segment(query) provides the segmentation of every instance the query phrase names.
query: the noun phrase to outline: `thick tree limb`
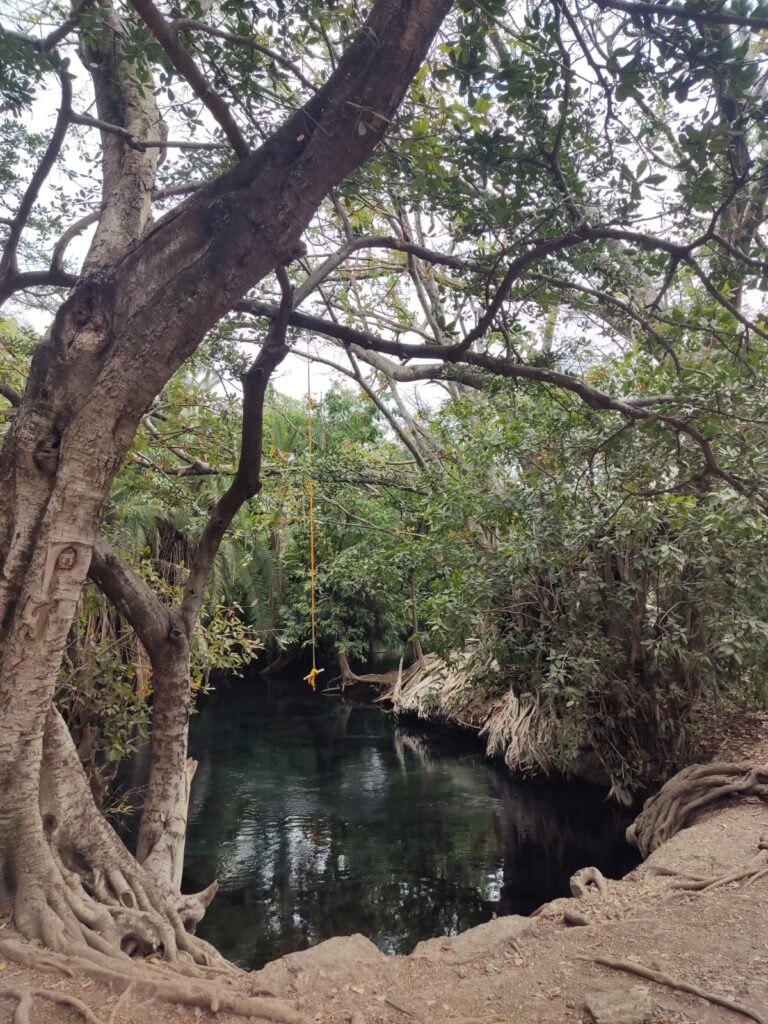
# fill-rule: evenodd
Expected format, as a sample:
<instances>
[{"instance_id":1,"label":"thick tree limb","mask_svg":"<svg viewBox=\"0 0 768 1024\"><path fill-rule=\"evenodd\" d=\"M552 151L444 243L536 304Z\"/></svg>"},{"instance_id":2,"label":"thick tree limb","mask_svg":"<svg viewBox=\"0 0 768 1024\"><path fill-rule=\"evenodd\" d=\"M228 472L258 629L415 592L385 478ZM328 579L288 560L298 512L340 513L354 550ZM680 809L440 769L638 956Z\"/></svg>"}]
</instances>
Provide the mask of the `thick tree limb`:
<instances>
[{"instance_id":1,"label":"thick tree limb","mask_svg":"<svg viewBox=\"0 0 768 1024\"><path fill-rule=\"evenodd\" d=\"M671 17L689 22L714 25L737 26L762 30L768 29L768 19L736 14L722 10L715 11L704 8L696 8L691 5L677 6L661 3L632 2L634 0L595 0L597 7L602 10L614 10L636 15Z\"/></svg>"},{"instance_id":2,"label":"thick tree limb","mask_svg":"<svg viewBox=\"0 0 768 1024\"><path fill-rule=\"evenodd\" d=\"M178 19L171 24L176 31L195 31L239 45L247 47L266 56L281 67L291 72L304 87L312 92L316 91L316 87L302 72L296 64L271 48L260 43L253 37L240 35L209 25L202 21L191 19Z\"/></svg>"},{"instance_id":3,"label":"thick tree limb","mask_svg":"<svg viewBox=\"0 0 768 1024\"><path fill-rule=\"evenodd\" d=\"M126 139L154 139L164 128L153 92L138 85L134 67L124 49L124 27L112 0L99 0L102 30L98 36L88 36L83 42L87 57L86 63L93 83L99 123L122 129L127 137L119 137L111 130L101 129L102 155L102 181L101 212L83 268L83 274L100 273L128 246L134 244L144 231L150 216L152 196L160 149L135 150Z\"/></svg>"},{"instance_id":4,"label":"thick tree limb","mask_svg":"<svg viewBox=\"0 0 768 1024\"><path fill-rule=\"evenodd\" d=\"M93 581L131 625L151 657L158 646L167 642L171 623L169 611L150 585L138 576L128 563L119 555L103 537L99 537L94 545L88 577Z\"/></svg>"},{"instance_id":5,"label":"thick tree limb","mask_svg":"<svg viewBox=\"0 0 768 1024\"><path fill-rule=\"evenodd\" d=\"M263 425L264 403L271 374L289 352L286 337L293 300L293 294L285 268L281 266L276 271L282 294L282 301L271 323L258 357L242 377L243 403L240 454L236 473L229 487L217 502L200 539L195 552L179 609L179 616L190 636L201 606L209 573L224 533L243 504L260 491L263 441Z\"/></svg>"},{"instance_id":6,"label":"thick tree limb","mask_svg":"<svg viewBox=\"0 0 768 1024\"><path fill-rule=\"evenodd\" d=\"M222 129L237 156L242 160L249 155L250 149L226 103L211 86L191 56L180 43L172 25L167 22L152 0L131 0L132 5L163 48L176 70L187 82L197 97L206 107Z\"/></svg>"},{"instance_id":7,"label":"thick tree limb","mask_svg":"<svg viewBox=\"0 0 768 1024\"><path fill-rule=\"evenodd\" d=\"M10 402L13 407L17 407L21 404L22 396L17 390L7 383L0 381L0 395Z\"/></svg>"}]
</instances>

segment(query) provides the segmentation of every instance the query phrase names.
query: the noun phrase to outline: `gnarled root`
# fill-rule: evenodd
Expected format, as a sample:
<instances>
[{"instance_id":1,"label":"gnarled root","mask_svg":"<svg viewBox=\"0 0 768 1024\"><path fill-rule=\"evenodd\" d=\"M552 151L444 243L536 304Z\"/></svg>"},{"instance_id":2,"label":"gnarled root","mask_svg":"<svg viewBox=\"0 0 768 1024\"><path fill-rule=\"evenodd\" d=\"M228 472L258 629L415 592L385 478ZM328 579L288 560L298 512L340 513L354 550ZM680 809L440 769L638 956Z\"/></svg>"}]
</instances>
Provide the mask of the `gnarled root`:
<instances>
[{"instance_id":1,"label":"gnarled root","mask_svg":"<svg viewBox=\"0 0 768 1024\"><path fill-rule=\"evenodd\" d=\"M577 898L583 898L591 891L597 891L601 898L606 898L608 894L607 880L597 867L586 867L576 872L570 879L570 889L573 896Z\"/></svg>"},{"instance_id":2,"label":"gnarled root","mask_svg":"<svg viewBox=\"0 0 768 1024\"><path fill-rule=\"evenodd\" d=\"M707 765L694 765L682 770L666 783L659 792L645 803L643 810L627 830L626 837L629 843L636 846L645 857L682 829L688 826L703 809L731 797L755 796L768 801L768 769L746 764L715 763Z\"/></svg>"},{"instance_id":3,"label":"gnarled root","mask_svg":"<svg viewBox=\"0 0 768 1024\"><path fill-rule=\"evenodd\" d=\"M188 933L182 916L194 916L203 897L212 898L214 889L181 903L181 915L172 894L165 892L128 852L96 808L70 736L59 714L52 710L46 726L43 762L40 774L39 808L24 804L19 810L15 833L3 837L6 845L0 852L6 864L14 924L23 935L55 951L78 952L92 950L121 959L155 953L170 961L183 960L200 964L225 963L213 947Z\"/></svg>"},{"instance_id":4,"label":"gnarled root","mask_svg":"<svg viewBox=\"0 0 768 1024\"><path fill-rule=\"evenodd\" d=\"M132 995L140 999L154 998L165 1002L208 1010L213 1013L220 1011L232 1013L248 1018L260 1018L285 1024L304 1024L304 1017L288 1003L270 996L245 996L233 991L220 982L201 978L191 979L187 970L180 978L176 965L163 965L126 958L119 963L99 952L91 950L74 956L45 951L23 942L9 938L0 940L0 955L30 969L55 969L71 977L88 978L114 992L124 993L130 985ZM94 1024L100 1024L92 1014L86 1020ZM72 1005L82 1013L84 1004ZM19 1024L25 1024L23 1016Z\"/></svg>"},{"instance_id":5,"label":"gnarled root","mask_svg":"<svg viewBox=\"0 0 768 1024\"><path fill-rule=\"evenodd\" d=\"M63 993L39 988L32 989L10 986L0 987L0 998L14 998L18 1001L13 1018L13 1024L30 1024L30 1012L32 1008L34 999L38 998L75 1009L82 1017L86 1024L102 1024L86 1004L76 998Z\"/></svg>"}]
</instances>

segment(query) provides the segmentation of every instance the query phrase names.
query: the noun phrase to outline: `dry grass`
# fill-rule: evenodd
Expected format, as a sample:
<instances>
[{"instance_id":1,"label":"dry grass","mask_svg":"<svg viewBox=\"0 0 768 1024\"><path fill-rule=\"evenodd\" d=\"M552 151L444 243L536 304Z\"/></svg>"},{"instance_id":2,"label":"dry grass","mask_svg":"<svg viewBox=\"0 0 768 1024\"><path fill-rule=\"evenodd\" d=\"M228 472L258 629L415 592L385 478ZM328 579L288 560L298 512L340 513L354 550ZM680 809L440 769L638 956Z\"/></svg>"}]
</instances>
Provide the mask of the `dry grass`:
<instances>
[{"instance_id":1,"label":"dry grass","mask_svg":"<svg viewBox=\"0 0 768 1024\"><path fill-rule=\"evenodd\" d=\"M396 712L414 714L425 719L447 720L479 731L486 738L488 755L501 757L513 771L553 771L550 753L554 745L555 724L541 712L535 700L527 697L521 700L509 689L501 698L478 686L477 678L484 666L477 665L477 652L472 646L452 655L451 661L446 661L434 654L428 654L420 662L397 674L393 682L382 695L381 699L390 702Z\"/></svg>"}]
</instances>

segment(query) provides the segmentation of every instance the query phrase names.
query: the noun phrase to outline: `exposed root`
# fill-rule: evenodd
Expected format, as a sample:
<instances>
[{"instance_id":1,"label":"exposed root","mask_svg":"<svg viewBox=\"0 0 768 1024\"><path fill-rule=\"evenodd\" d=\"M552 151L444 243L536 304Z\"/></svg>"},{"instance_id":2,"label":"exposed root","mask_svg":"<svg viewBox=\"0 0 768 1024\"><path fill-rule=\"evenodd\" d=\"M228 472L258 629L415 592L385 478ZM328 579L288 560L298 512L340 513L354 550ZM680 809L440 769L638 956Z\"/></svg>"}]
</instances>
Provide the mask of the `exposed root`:
<instances>
[{"instance_id":1,"label":"exposed root","mask_svg":"<svg viewBox=\"0 0 768 1024\"><path fill-rule=\"evenodd\" d=\"M731 797L755 796L768 801L768 769L748 764L714 763L706 765L694 765L682 770L666 783L658 793L647 801L641 813L627 830L626 836L628 843L637 846L644 858L678 832L689 825L702 810Z\"/></svg>"},{"instance_id":2,"label":"exposed root","mask_svg":"<svg viewBox=\"0 0 768 1024\"><path fill-rule=\"evenodd\" d=\"M179 896L176 902L176 910L187 931L193 934L196 926L202 918L219 889L219 881L213 881L207 888L198 893Z\"/></svg>"},{"instance_id":3,"label":"exposed root","mask_svg":"<svg viewBox=\"0 0 768 1024\"><path fill-rule=\"evenodd\" d=\"M337 658L340 669L342 688L361 682L392 690L397 684L399 674L406 680L419 668L419 661L415 662L408 668L402 671L402 663L399 671L394 670L383 673L368 673L360 675L353 672L346 656L341 652L337 652Z\"/></svg>"},{"instance_id":4,"label":"exposed root","mask_svg":"<svg viewBox=\"0 0 768 1024\"><path fill-rule=\"evenodd\" d=\"M58 952L73 952L82 957L92 950L123 962L132 956L158 955L169 961L228 966L213 947L188 932L189 923L199 919L215 893L215 883L201 893L183 898L165 890L129 853L95 807L69 732L59 714L52 710L46 724L39 807L27 806L6 856L11 872L11 895L14 925L25 937Z\"/></svg>"},{"instance_id":5,"label":"exposed root","mask_svg":"<svg viewBox=\"0 0 768 1024\"><path fill-rule=\"evenodd\" d=\"M40 988L30 989L5 986L0 989L0 998L14 998L18 1000L15 1010L12 1024L30 1024L30 1013L33 1007L34 998L38 998L75 1009L82 1017L86 1024L103 1024L85 1003L78 999L60 992Z\"/></svg>"},{"instance_id":6,"label":"exposed root","mask_svg":"<svg viewBox=\"0 0 768 1024\"><path fill-rule=\"evenodd\" d=\"M181 978L171 965L163 965L160 971L146 963L129 959L119 962L96 951L88 951L86 955L66 956L41 950L29 944L14 939L4 938L0 940L0 955L30 969L55 969L71 975L74 970L78 977L86 977L114 992L122 993L130 986L134 997L141 999L158 999L164 1002L217 1012L228 1012L247 1018L260 1018L285 1024L304 1024L305 1018L288 1003L276 998L259 996L246 996L233 992L220 982L190 977L186 970ZM101 1024L92 1016L88 1020L94 1024Z\"/></svg>"},{"instance_id":7,"label":"exposed root","mask_svg":"<svg viewBox=\"0 0 768 1024\"><path fill-rule=\"evenodd\" d=\"M586 867L576 872L570 879L570 889L573 896L577 898L583 898L591 891L596 889L602 899L608 898L608 889L607 880L597 867Z\"/></svg>"},{"instance_id":8,"label":"exposed root","mask_svg":"<svg viewBox=\"0 0 768 1024\"><path fill-rule=\"evenodd\" d=\"M118 1013L127 1003L133 992L133 984L129 983L117 1000L112 1008L107 1024L114 1024Z\"/></svg>"},{"instance_id":9,"label":"exposed root","mask_svg":"<svg viewBox=\"0 0 768 1024\"><path fill-rule=\"evenodd\" d=\"M577 927L588 926L590 923L589 919L584 915L573 911L567 910L563 912L563 921L566 926L571 927Z\"/></svg>"},{"instance_id":10,"label":"exposed root","mask_svg":"<svg viewBox=\"0 0 768 1024\"><path fill-rule=\"evenodd\" d=\"M594 958L594 962L612 969L626 972L657 983L678 991L693 995L744 1016L754 1021L758 1024L768 1024L768 1020L756 1011L750 1008L719 995L702 989L692 984L674 979L662 973L625 960L616 960L605 957L599 956Z\"/></svg>"},{"instance_id":11,"label":"exposed root","mask_svg":"<svg viewBox=\"0 0 768 1024\"><path fill-rule=\"evenodd\" d=\"M758 843L758 853L747 864L723 875L706 877L689 875L670 870L654 872L658 874L668 875L672 877L670 888L693 893L703 894L719 887L732 883L743 881L749 886L764 877L768 876L768 836L762 836Z\"/></svg>"},{"instance_id":12,"label":"exposed root","mask_svg":"<svg viewBox=\"0 0 768 1024\"><path fill-rule=\"evenodd\" d=\"M470 642L464 649L454 652L448 661L433 654L422 655L408 667L381 674L358 675L351 671L347 659L339 654L343 687L359 682L377 687L381 691L378 700L391 704L395 712L410 713L426 719L448 720L480 732L485 737L488 756L501 756L512 770L550 773L553 769L550 753L558 723L551 715L543 713L537 701L529 695L519 696L510 688L501 696L479 687L476 681L479 671L496 668L495 664L480 659L476 645Z\"/></svg>"}]
</instances>

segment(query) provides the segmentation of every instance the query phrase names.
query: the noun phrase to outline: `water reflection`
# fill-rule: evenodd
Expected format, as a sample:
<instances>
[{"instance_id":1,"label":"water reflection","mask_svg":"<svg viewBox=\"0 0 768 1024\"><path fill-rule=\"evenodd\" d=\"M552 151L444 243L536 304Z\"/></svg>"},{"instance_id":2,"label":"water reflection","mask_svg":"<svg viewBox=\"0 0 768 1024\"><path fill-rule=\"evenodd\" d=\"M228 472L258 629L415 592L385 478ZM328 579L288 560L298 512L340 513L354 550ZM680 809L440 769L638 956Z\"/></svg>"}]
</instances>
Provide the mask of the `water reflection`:
<instances>
[{"instance_id":1,"label":"water reflection","mask_svg":"<svg viewBox=\"0 0 768 1024\"><path fill-rule=\"evenodd\" d=\"M591 787L514 782L504 768L486 762L472 737L396 721L375 707L353 706L313 693L301 681L257 678L221 684L193 720L190 752L200 761L191 801L185 889L199 888L218 877L222 888L200 927L200 933L233 960L250 967L334 935L362 931L386 951L409 951L419 939L467 928L501 913L527 913L548 899L566 893L569 875L584 864L596 864L607 874L621 874L635 862L622 837L626 819Z\"/></svg>"}]
</instances>

